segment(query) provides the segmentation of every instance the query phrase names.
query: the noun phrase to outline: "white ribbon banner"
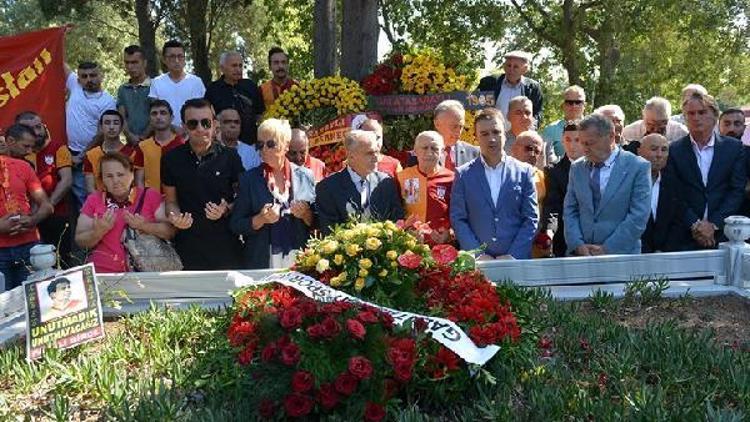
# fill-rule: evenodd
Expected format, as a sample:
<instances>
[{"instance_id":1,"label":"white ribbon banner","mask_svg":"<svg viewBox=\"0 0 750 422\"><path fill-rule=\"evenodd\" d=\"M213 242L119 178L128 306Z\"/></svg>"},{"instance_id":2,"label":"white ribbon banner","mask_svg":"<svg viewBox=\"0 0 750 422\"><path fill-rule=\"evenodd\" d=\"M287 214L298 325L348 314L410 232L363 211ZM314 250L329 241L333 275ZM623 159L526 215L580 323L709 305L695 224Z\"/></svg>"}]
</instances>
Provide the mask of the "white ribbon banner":
<instances>
[{"instance_id":1,"label":"white ribbon banner","mask_svg":"<svg viewBox=\"0 0 750 422\"><path fill-rule=\"evenodd\" d=\"M340 301L364 304L377 308L391 315L396 325L403 325L410 322L416 318L421 318L427 322L427 332L437 341L455 353L468 363L482 365L494 356L501 348L495 344L479 348L458 325L446 319L420 315L388 308L364 301L333 288L306 275L296 272L288 272L269 275L262 280L257 281L238 272L229 272L226 279L237 287L258 286L270 283L277 283L291 287L312 299L321 302L333 302Z\"/></svg>"}]
</instances>

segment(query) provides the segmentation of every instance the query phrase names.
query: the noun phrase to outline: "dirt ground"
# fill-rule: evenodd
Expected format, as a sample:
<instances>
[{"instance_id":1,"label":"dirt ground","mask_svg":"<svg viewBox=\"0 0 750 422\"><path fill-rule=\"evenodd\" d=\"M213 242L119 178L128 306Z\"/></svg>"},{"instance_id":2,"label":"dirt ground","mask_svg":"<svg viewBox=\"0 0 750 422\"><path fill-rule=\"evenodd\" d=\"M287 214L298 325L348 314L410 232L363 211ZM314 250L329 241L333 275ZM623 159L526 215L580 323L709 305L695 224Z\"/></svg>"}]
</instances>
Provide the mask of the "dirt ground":
<instances>
[{"instance_id":1,"label":"dirt ground","mask_svg":"<svg viewBox=\"0 0 750 422\"><path fill-rule=\"evenodd\" d=\"M746 346L750 345L750 300L734 295L712 297L664 299L651 306L626 306L620 302L616 312L607 311L607 315L612 315L622 326L637 328L642 328L648 324L675 320L680 327L691 329L712 329L719 344L731 345L735 344ZM582 308L584 312L594 313L599 312L585 302Z\"/></svg>"}]
</instances>

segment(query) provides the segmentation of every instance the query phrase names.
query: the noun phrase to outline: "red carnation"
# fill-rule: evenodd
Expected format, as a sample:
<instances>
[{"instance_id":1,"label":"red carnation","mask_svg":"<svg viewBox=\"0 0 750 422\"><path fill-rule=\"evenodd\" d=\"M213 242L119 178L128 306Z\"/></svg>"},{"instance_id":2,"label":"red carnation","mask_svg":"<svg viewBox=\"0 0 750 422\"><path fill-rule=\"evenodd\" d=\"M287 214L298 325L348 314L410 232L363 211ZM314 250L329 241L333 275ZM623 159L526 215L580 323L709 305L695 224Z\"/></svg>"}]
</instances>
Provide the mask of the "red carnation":
<instances>
[{"instance_id":1,"label":"red carnation","mask_svg":"<svg viewBox=\"0 0 750 422\"><path fill-rule=\"evenodd\" d=\"M284 308L291 306L294 301L294 295L293 291L289 288L283 287L285 288L279 288L275 290L271 293L271 297L274 305Z\"/></svg>"},{"instance_id":2,"label":"red carnation","mask_svg":"<svg viewBox=\"0 0 750 422\"><path fill-rule=\"evenodd\" d=\"M407 251L401 255L397 259L398 263L403 267L409 269L417 269L420 265L422 261L422 256L414 253L410 251Z\"/></svg>"},{"instance_id":3,"label":"red carnation","mask_svg":"<svg viewBox=\"0 0 750 422\"><path fill-rule=\"evenodd\" d=\"M309 326L306 331L309 336L314 339L320 338L324 336L324 332L323 327L319 324L316 324Z\"/></svg>"},{"instance_id":4,"label":"red carnation","mask_svg":"<svg viewBox=\"0 0 750 422\"><path fill-rule=\"evenodd\" d=\"M254 333L255 329L255 325L248 321L242 320L241 318L235 317L229 327L227 335L230 343L233 346L239 346L249 337Z\"/></svg>"},{"instance_id":5,"label":"red carnation","mask_svg":"<svg viewBox=\"0 0 750 422\"><path fill-rule=\"evenodd\" d=\"M280 359L282 363L288 366L292 366L296 365L299 361L300 357L300 350L298 346L294 343L290 343L285 345L281 349L281 354Z\"/></svg>"},{"instance_id":6,"label":"red carnation","mask_svg":"<svg viewBox=\"0 0 750 422\"><path fill-rule=\"evenodd\" d=\"M288 416L293 417L301 417L307 415L312 411L314 404L313 400L311 398L301 394L289 394L284 400L284 407Z\"/></svg>"},{"instance_id":7,"label":"red carnation","mask_svg":"<svg viewBox=\"0 0 750 422\"><path fill-rule=\"evenodd\" d=\"M269 343L269 344L265 346L261 352L261 360L264 362L270 362L274 357L277 351L277 346L273 343Z\"/></svg>"},{"instance_id":8,"label":"red carnation","mask_svg":"<svg viewBox=\"0 0 750 422\"><path fill-rule=\"evenodd\" d=\"M373 367L371 362L366 357L362 356L355 356L350 358L348 364L348 368L349 372L360 380L368 379L372 375L373 371Z\"/></svg>"},{"instance_id":9,"label":"red carnation","mask_svg":"<svg viewBox=\"0 0 750 422\"><path fill-rule=\"evenodd\" d=\"M394 371L395 377L398 381L403 382L407 382L411 379L412 375L412 363L408 362L401 362L394 365Z\"/></svg>"},{"instance_id":10,"label":"red carnation","mask_svg":"<svg viewBox=\"0 0 750 422\"><path fill-rule=\"evenodd\" d=\"M299 393L304 393L311 390L314 384L314 379L313 375L309 372L305 371L298 371L293 374L291 382L291 386L293 391Z\"/></svg>"},{"instance_id":11,"label":"red carnation","mask_svg":"<svg viewBox=\"0 0 750 422\"><path fill-rule=\"evenodd\" d=\"M435 260L438 265L449 265L455 261L458 255L456 248L449 244L440 244L432 247L432 256Z\"/></svg>"},{"instance_id":12,"label":"red carnation","mask_svg":"<svg viewBox=\"0 0 750 422\"><path fill-rule=\"evenodd\" d=\"M324 336L329 338L334 337L339 334L341 330L341 326L336 320L331 317L327 317L319 324L321 324Z\"/></svg>"},{"instance_id":13,"label":"red carnation","mask_svg":"<svg viewBox=\"0 0 750 422\"><path fill-rule=\"evenodd\" d=\"M266 419L271 419L274 415L276 411L276 407L273 401L267 399L263 399L259 404L258 410L261 416Z\"/></svg>"},{"instance_id":14,"label":"red carnation","mask_svg":"<svg viewBox=\"0 0 750 422\"><path fill-rule=\"evenodd\" d=\"M285 309L280 312L279 318L279 322L282 327L288 330L292 330L298 327L302 324L302 320L303 314L299 309L295 307L290 307L292 308Z\"/></svg>"},{"instance_id":15,"label":"red carnation","mask_svg":"<svg viewBox=\"0 0 750 422\"><path fill-rule=\"evenodd\" d=\"M248 365L252 360L256 345L254 342L252 342L247 344L243 350L239 353L237 358L239 363L244 366Z\"/></svg>"},{"instance_id":16,"label":"red carnation","mask_svg":"<svg viewBox=\"0 0 750 422\"><path fill-rule=\"evenodd\" d=\"M386 414L385 410L382 405L375 403L367 402L365 409L364 420L368 422L378 422L385 418Z\"/></svg>"},{"instance_id":17,"label":"red carnation","mask_svg":"<svg viewBox=\"0 0 750 422\"><path fill-rule=\"evenodd\" d=\"M366 329L362 323L354 319L348 319L346 323L348 331L356 338L360 340L363 340L366 334Z\"/></svg>"},{"instance_id":18,"label":"red carnation","mask_svg":"<svg viewBox=\"0 0 750 422\"><path fill-rule=\"evenodd\" d=\"M358 379L353 375L347 372L344 372L337 377L334 383L335 389L338 393L348 396L352 394L356 390L358 383Z\"/></svg>"},{"instance_id":19,"label":"red carnation","mask_svg":"<svg viewBox=\"0 0 750 422\"><path fill-rule=\"evenodd\" d=\"M340 398L332 384L327 383L325 384L321 384L320 388L317 394L317 400L324 409L329 410L335 407L339 403Z\"/></svg>"}]
</instances>

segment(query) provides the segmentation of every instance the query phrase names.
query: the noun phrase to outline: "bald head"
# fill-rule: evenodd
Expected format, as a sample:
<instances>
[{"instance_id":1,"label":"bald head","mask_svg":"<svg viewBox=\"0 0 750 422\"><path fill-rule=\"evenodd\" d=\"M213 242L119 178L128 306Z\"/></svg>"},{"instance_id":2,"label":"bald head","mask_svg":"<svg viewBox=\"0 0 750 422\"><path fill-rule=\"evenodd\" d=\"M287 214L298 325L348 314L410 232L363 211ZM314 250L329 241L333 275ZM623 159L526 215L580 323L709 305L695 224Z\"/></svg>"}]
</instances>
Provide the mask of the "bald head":
<instances>
[{"instance_id":1,"label":"bald head","mask_svg":"<svg viewBox=\"0 0 750 422\"><path fill-rule=\"evenodd\" d=\"M641 144L638 149L639 155L651 163L651 167L652 175L658 175L659 173L666 165L669 153L669 144L666 137L660 134L650 134L645 136L640 140Z\"/></svg>"},{"instance_id":2,"label":"bald head","mask_svg":"<svg viewBox=\"0 0 750 422\"><path fill-rule=\"evenodd\" d=\"M418 134L415 140L414 149L420 171L426 174L430 174L437 170L440 166L439 162L444 148L444 140L440 133L433 131L425 131Z\"/></svg>"},{"instance_id":3,"label":"bald head","mask_svg":"<svg viewBox=\"0 0 750 422\"><path fill-rule=\"evenodd\" d=\"M300 129L293 129L289 149L287 153L287 158L292 162L300 166L304 166L306 162L309 149L309 140L304 130Z\"/></svg>"},{"instance_id":4,"label":"bald head","mask_svg":"<svg viewBox=\"0 0 750 422\"><path fill-rule=\"evenodd\" d=\"M526 163L535 166L539 157L543 151L543 138L535 131L524 131L519 134L511 148L511 155L518 160Z\"/></svg>"}]
</instances>

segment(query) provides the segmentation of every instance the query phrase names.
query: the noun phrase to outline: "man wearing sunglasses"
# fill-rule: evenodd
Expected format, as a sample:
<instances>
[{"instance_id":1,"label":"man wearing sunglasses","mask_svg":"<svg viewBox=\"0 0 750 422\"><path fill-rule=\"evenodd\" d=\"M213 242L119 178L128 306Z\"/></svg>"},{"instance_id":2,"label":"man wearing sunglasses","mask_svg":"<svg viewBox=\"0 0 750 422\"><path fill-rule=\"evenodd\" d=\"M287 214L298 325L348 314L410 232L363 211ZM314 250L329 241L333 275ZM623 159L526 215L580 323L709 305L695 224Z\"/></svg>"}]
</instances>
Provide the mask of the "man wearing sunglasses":
<instances>
[{"instance_id":1,"label":"man wearing sunglasses","mask_svg":"<svg viewBox=\"0 0 750 422\"><path fill-rule=\"evenodd\" d=\"M185 102L181 110L183 126L189 137L188 142L170 151L164 158L162 168L162 182L166 205L166 212L170 222L180 230L175 238L175 246L186 270L214 270L239 268L241 252L240 240L230 230L228 217L232 208L239 176L244 170L239 156L236 151L213 141L217 124L211 103L202 98L194 98Z\"/></svg>"},{"instance_id":2,"label":"man wearing sunglasses","mask_svg":"<svg viewBox=\"0 0 750 422\"><path fill-rule=\"evenodd\" d=\"M562 104L563 118L545 127L542 132L542 136L545 142L551 144L557 157L562 157L565 152L562 142L563 130L568 123L580 121L583 117L586 105L586 96L583 88L577 85L571 85L563 91L563 100Z\"/></svg>"},{"instance_id":3,"label":"man wearing sunglasses","mask_svg":"<svg viewBox=\"0 0 750 422\"><path fill-rule=\"evenodd\" d=\"M379 149L376 135L371 131L353 130L347 134L344 141L347 154L347 166L342 170L327 177L316 185L316 206L318 213L320 230L324 236L330 233L333 226L347 222L352 216L363 219L396 221L405 217L397 183L386 174L376 170Z\"/></svg>"}]
</instances>

